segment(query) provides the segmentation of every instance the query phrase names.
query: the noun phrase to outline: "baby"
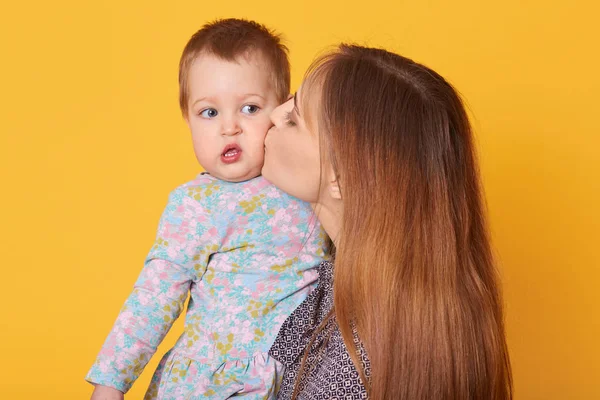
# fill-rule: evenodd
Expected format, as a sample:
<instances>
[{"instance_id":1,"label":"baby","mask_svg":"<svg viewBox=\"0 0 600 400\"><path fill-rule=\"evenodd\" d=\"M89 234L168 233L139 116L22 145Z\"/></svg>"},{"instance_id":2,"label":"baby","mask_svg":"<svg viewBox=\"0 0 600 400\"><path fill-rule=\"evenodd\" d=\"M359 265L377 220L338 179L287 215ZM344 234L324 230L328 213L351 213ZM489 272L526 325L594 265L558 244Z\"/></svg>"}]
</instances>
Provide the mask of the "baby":
<instances>
[{"instance_id":1,"label":"baby","mask_svg":"<svg viewBox=\"0 0 600 400\"><path fill-rule=\"evenodd\" d=\"M228 18L206 25L189 40L180 60L180 107L191 132L196 158L207 172L172 192L160 222L156 240L133 291L127 300L96 361L85 378L97 387L92 398L121 398L131 387L180 313L190 292L184 331L173 348L161 360L146 394L145 399L224 399L235 395L253 399L275 398L281 368L267 353L286 317L303 301L316 283L317 274L315 268L327 253L327 240L309 205L281 192L260 176L264 153L264 138L271 125L270 112L288 98L290 78L287 50L277 36L258 23Z\"/></svg>"}]
</instances>

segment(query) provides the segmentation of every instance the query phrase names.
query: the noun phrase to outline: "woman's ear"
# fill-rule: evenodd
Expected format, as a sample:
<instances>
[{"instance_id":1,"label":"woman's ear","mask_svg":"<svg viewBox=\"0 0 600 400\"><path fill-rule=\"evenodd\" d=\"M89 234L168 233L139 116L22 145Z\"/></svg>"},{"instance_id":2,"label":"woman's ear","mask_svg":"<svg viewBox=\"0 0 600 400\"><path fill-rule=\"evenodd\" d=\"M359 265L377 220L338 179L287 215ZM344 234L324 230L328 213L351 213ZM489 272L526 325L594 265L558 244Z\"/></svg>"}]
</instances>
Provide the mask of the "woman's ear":
<instances>
[{"instance_id":1,"label":"woman's ear","mask_svg":"<svg viewBox=\"0 0 600 400\"><path fill-rule=\"evenodd\" d=\"M341 200L341 192L340 190L338 178L334 172L332 167L329 167L328 176L327 175L328 183L328 189L331 197L337 200Z\"/></svg>"},{"instance_id":2,"label":"woman's ear","mask_svg":"<svg viewBox=\"0 0 600 400\"><path fill-rule=\"evenodd\" d=\"M330 193L333 198L337 200L341 200L341 194L338 181L336 180L334 181L332 181L330 185Z\"/></svg>"}]
</instances>

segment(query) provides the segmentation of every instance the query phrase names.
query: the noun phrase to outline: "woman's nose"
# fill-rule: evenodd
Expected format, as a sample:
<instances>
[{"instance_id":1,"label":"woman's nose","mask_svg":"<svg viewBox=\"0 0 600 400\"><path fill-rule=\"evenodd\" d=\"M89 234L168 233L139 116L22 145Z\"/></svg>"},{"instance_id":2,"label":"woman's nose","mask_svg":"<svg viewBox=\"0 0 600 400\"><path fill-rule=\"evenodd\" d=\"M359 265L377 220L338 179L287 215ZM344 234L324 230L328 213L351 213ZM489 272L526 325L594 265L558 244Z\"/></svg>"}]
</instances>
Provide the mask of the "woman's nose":
<instances>
[{"instance_id":1,"label":"woman's nose","mask_svg":"<svg viewBox=\"0 0 600 400\"><path fill-rule=\"evenodd\" d=\"M270 118L272 125L276 125L281 122L281 120L283 115L284 105L287 103L283 103L274 109L270 114Z\"/></svg>"},{"instance_id":2,"label":"woman's nose","mask_svg":"<svg viewBox=\"0 0 600 400\"><path fill-rule=\"evenodd\" d=\"M268 129L265 136L265 142L266 140L266 139L272 132L275 128L275 125L271 125Z\"/></svg>"}]
</instances>

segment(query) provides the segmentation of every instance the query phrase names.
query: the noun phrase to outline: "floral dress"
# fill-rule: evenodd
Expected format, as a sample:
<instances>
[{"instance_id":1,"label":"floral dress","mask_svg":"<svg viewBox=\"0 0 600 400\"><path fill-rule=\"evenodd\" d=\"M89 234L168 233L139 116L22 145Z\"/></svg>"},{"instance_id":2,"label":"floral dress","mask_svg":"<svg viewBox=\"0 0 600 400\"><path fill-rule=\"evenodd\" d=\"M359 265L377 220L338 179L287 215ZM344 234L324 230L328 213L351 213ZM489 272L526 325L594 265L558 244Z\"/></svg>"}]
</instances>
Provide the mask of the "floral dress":
<instances>
[{"instance_id":1,"label":"floral dress","mask_svg":"<svg viewBox=\"0 0 600 400\"><path fill-rule=\"evenodd\" d=\"M122 309L113 328L86 378L89 382L113 387L125 393L129 390L182 310L187 297L190 292L184 331L173 348L162 359L153 377L145 399L224 399L235 395L255 399L274 398L281 377L281 365L267 354L282 323L307 296L316 284L317 274L316 268L327 252L326 236L309 205L282 192L260 177L239 184L223 181L202 173L197 179L182 186L172 192L160 222L157 237L133 290Z\"/></svg>"}]
</instances>

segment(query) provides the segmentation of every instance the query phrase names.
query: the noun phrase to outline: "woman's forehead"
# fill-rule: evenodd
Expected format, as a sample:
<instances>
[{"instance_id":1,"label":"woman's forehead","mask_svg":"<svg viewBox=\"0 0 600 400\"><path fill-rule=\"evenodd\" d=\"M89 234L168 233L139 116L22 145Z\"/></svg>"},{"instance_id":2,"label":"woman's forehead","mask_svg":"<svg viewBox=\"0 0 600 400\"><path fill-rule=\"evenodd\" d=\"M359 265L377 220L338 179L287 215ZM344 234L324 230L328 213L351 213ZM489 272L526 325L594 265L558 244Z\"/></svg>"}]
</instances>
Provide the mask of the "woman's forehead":
<instances>
[{"instance_id":1,"label":"woman's forehead","mask_svg":"<svg viewBox=\"0 0 600 400\"><path fill-rule=\"evenodd\" d=\"M295 107L300 117L304 120L308 127L312 130L317 128L318 113L320 101L320 91L322 86L309 77L303 81L295 94Z\"/></svg>"}]
</instances>

